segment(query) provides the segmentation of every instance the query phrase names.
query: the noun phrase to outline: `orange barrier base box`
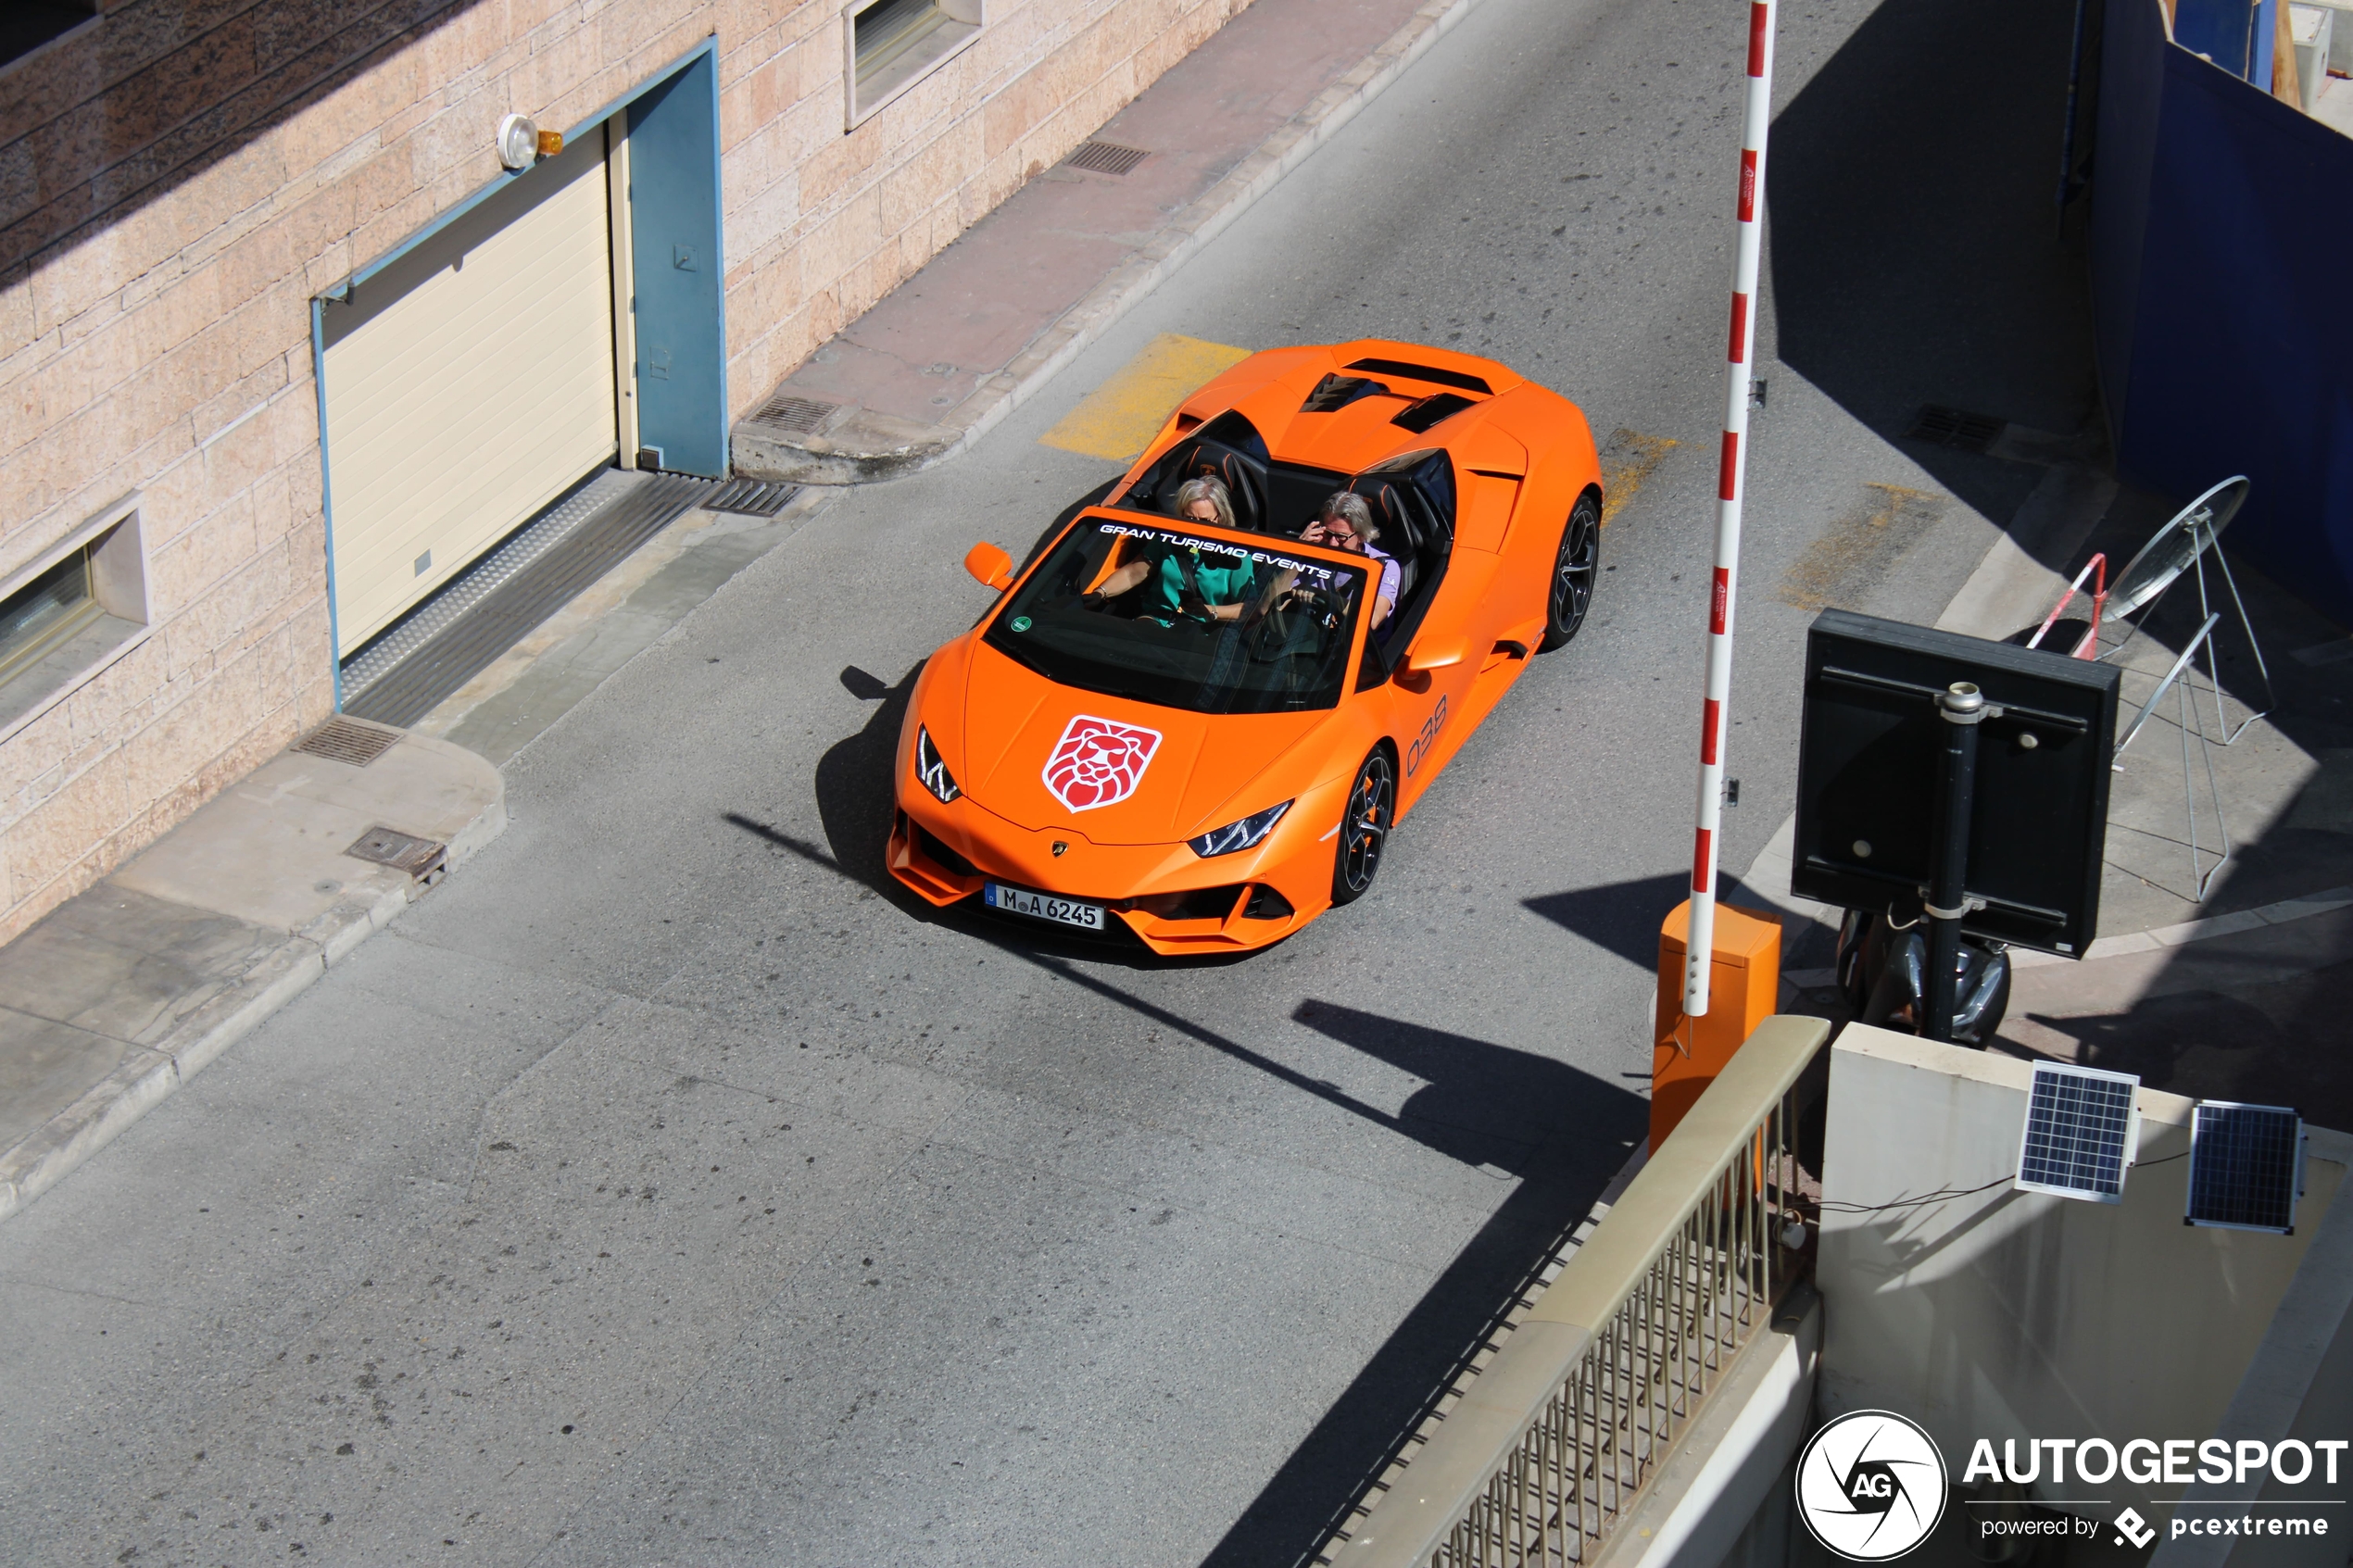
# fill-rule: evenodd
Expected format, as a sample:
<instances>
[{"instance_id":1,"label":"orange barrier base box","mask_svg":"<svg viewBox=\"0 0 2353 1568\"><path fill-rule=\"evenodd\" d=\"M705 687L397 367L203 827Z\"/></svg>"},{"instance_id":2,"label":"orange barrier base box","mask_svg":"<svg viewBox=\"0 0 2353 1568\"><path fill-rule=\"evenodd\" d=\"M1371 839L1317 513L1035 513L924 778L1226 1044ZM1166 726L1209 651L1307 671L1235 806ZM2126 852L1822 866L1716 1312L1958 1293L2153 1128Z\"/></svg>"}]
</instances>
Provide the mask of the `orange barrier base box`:
<instances>
[{"instance_id":1,"label":"orange barrier base box","mask_svg":"<svg viewBox=\"0 0 2353 1568\"><path fill-rule=\"evenodd\" d=\"M1690 906L1688 900L1667 914L1662 925L1654 1044L1650 1146L1654 1153L1743 1043L1778 1007L1781 928L1776 915L1718 904L1716 915L1708 1012L1699 1019L1687 1018L1680 1010Z\"/></svg>"}]
</instances>

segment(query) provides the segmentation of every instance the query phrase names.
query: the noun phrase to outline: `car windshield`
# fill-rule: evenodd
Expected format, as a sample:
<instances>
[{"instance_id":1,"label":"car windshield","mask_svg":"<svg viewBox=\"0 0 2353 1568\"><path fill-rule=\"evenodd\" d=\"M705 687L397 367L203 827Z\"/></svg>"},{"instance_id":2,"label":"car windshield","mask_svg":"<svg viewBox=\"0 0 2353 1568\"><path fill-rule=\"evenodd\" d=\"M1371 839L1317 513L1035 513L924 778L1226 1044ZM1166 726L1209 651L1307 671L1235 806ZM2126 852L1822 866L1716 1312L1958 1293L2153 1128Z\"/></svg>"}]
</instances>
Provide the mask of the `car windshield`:
<instances>
[{"instance_id":1,"label":"car windshield","mask_svg":"<svg viewBox=\"0 0 2353 1568\"><path fill-rule=\"evenodd\" d=\"M1227 542L1149 520L1083 516L1017 589L984 634L988 645L1058 684L1159 705L1207 713L1254 713L1334 707L1340 693L1365 573L1327 560Z\"/></svg>"}]
</instances>

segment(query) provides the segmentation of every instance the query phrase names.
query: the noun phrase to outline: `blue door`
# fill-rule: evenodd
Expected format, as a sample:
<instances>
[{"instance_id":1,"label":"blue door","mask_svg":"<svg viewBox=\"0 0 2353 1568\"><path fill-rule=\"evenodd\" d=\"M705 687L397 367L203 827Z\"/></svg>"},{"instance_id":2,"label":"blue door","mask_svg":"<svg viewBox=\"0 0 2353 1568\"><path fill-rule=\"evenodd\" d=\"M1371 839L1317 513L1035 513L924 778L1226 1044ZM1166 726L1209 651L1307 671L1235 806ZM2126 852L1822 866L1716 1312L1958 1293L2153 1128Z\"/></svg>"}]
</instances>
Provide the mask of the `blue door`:
<instances>
[{"instance_id":1,"label":"blue door","mask_svg":"<svg viewBox=\"0 0 2353 1568\"><path fill-rule=\"evenodd\" d=\"M664 470L724 478L728 470L719 176L718 107L714 55L707 49L676 74L635 100L628 108L630 205L640 446L660 448Z\"/></svg>"}]
</instances>

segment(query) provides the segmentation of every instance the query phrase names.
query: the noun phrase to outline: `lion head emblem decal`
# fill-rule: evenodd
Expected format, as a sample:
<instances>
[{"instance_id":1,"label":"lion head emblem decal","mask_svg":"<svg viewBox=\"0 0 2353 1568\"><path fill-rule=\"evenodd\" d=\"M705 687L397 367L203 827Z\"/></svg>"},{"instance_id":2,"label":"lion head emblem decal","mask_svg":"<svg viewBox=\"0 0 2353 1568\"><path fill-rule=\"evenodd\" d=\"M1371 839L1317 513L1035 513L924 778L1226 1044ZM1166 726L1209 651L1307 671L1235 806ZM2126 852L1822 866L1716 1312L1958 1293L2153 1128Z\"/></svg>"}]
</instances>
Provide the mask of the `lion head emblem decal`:
<instances>
[{"instance_id":1,"label":"lion head emblem decal","mask_svg":"<svg viewBox=\"0 0 2353 1568\"><path fill-rule=\"evenodd\" d=\"M1163 738L1159 732L1081 714L1071 719L1048 760L1041 775L1048 789L1066 809L1076 812L1114 804L1133 795Z\"/></svg>"}]
</instances>

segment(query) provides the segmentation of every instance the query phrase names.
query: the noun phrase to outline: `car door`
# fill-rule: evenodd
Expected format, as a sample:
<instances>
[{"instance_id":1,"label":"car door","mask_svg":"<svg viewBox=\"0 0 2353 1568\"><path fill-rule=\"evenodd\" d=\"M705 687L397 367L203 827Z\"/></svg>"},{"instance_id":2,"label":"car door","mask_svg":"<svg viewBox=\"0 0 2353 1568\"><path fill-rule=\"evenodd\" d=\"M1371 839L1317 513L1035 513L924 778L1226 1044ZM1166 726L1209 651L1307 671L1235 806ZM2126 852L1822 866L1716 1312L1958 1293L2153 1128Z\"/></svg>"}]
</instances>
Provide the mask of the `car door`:
<instances>
[{"instance_id":1,"label":"car door","mask_svg":"<svg viewBox=\"0 0 2353 1568\"><path fill-rule=\"evenodd\" d=\"M1358 685L1378 704L1399 753L1399 816L1403 815L1438 771L1485 647L1473 646L1478 628L1465 623L1466 606L1474 608L1488 571L1471 560L1467 583L1453 545L1456 505L1453 468L1444 451L1426 450L1388 459L1351 480L1350 487L1365 496L1381 530L1380 546L1411 568L1392 633L1387 639L1369 639Z\"/></svg>"}]
</instances>

